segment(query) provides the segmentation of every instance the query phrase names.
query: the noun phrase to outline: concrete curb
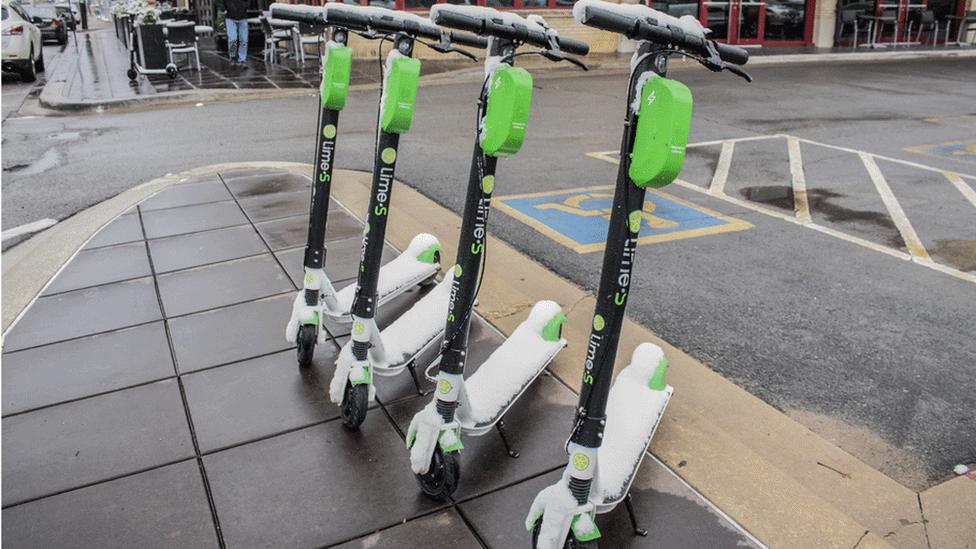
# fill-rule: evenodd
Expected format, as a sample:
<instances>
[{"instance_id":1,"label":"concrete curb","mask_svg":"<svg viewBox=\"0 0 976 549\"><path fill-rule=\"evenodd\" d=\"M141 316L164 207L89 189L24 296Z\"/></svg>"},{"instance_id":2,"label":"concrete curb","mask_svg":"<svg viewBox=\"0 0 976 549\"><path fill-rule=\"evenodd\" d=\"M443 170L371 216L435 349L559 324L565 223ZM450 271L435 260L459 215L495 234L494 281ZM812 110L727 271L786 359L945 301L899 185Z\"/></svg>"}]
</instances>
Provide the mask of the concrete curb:
<instances>
[{"instance_id":1,"label":"concrete curb","mask_svg":"<svg viewBox=\"0 0 976 549\"><path fill-rule=\"evenodd\" d=\"M38 101L43 107L64 112L84 112L183 105L197 102L244 101L308 95L317 93L316 89L239 90L235 89L178 91L126 98L76 102L63 99L64 89L70 85L66 78L56 77L47 82L41 92ZM755 56L750 59L748 66L797 64L847 63L976 57L976 48L955 50L920 50L792 54ZM421 85L443 85L456 82L464 82L482 78L482 69L478 67L460 69L428 75L421 78ZM629 60L615 60L590 64L591 71L612 72L629 69ZM580 74L577 69L568 69L550 64L540 65L531 67L546 76L566 74ZM350 91L377 89L378 83L351 85ZM680 67L697 63L686 61L673 64Z\"/></svg>"}]
</instances>

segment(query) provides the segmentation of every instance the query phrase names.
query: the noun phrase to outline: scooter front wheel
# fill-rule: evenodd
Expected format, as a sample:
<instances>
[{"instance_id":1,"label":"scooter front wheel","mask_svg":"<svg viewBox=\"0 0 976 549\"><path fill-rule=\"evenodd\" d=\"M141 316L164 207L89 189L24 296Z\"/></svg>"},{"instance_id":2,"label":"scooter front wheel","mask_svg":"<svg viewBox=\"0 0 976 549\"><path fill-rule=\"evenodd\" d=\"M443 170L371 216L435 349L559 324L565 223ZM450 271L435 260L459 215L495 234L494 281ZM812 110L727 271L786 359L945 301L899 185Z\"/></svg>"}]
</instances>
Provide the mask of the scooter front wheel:
<instances>
[{"instance_id":1,"label":"scooter front wheel","mask_svg":"<svg viewBox=\"0 0 976 549\"><path fill-rule=\"evenodd\" d=\"M131 81L135 81L137 79L138 75L137 71L133 68L129 68L127 71L127 76Z\"/></svg>"},{"instance_id":2,"label":"scooter front wheel","mask_svg":"<svg viewBox=\"0 0 976 549\"><path fill-rule=\"evenodd\" d=\"M357 431L365 419L368 409L368 384L354 385L347 382L343 400L341 406L340 411L343 427L350 431Z\"/></svg>"},{"instance_id":3,"label":"scooter front wheel","mask_svg":"<svg viewBox=\"0 0 976 549\"><path fill-rule=\"evenodd\" d=\"M301 368L309 368L312 364L317 336L315 326L310 324L300 326L297 338L297 351L298 363Z\"/></svg>"},{"instance_id":4,"label":"scooter front wheel","mask_svg":"<svg viewBox=\"0 0 976 549\"><path fill-rule=\"evenodd\" d=\"M418 483L424 494L436 500L443 501L453 494L458 485L460 476L460 466L457 452L444 453L438 446L433 454L428 472L420 475L415 475Z\"/></svg>"},{"instance_id":5,"label":"scooter front wheel","mask_svg":"<svg viewBox=\"0 0 976 549\"><path fill-rule=\"evenodd\" d=\"M565 549L598 549L598 544L596 540L584 541L577 540L571 531L568 535L563 547ZM542 525L542 516L536 522L532 532L532 545L533 549L537 548L538 539Z\"/></svg>"}]
</instances>

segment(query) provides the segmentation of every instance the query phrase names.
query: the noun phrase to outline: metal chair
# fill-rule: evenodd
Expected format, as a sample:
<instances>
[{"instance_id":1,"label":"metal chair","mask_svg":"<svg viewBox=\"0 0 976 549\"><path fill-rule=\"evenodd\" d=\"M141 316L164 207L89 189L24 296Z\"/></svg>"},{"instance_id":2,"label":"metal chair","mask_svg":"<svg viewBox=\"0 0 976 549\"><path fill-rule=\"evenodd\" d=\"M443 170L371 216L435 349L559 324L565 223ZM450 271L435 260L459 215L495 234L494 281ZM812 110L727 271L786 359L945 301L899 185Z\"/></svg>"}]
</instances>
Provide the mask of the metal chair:
<instances>
[{"instance_id":1,"label":"metal chair","mask_svg":"<svg viewBox=\"0 0 976 549\"><path fill-rule=\"evenodd\" d=\"M167 35L165 43L168 51L169 62L175 64L174 54L179 54L188 55L193 54L196 70L201 71L202 69L199 57L199 53L195 28L195 22L182 20L184 21L171 21L165 25Z\"/></svg>"},{"instance_id":2,"label":"metal chair","mask_svg":"<svg viewBox=\"0 0 976 549\"><path fill-rule=\"evenodd\" d=\"M325 30L325 26L316 25L312 25L305 23L300 23L298 30L299 38L299 52L300 60L303 64L305 60L304 49L305 45L312 44L316 46L319 59L322 55L325 42L324 34Z\"/></svg>"},{"instance_id":3,"label":"metal chair","mask_svg":"<svg viewBox=\"0 0 976 549\"><path fill-rule=\"evenodd\" d=\"M259 19L262 30L264 34L264 43L263 56L265 61L271 64L276 64L278 60L278 54L286 52L289 50L277 46L278 42L283 41L294 43L294 34L292 30L274 30L267 17L261 16Z\"/></svg>"},{"instance_id":4,"label":"metal chair","mask_svg":"<svg viewBox=\"0 0 976 549\"><path fill-rule=\"evenodd\" d=\"M853 31L851 35L852 43L852 48L856 49L858 44L858 38L861 33L864 33L866 38L870 38L868 34L871 26L860 27L858 16L862 14L863 10L851 9L840 11L839 23L835 37L835 43L839 42L844 38L845 30L850 27Z\"/></svg>"},{"instance_id":5,"label":"metal chair","mask_svg":"<svg viewBox=\"0 0 976 549\"><path fill-rule=\"evenodd\" d=\"M911 41L913 27L917 26L916 34L913 41L919 43L923 32L932 38L931 46L936 47L940 30L940 24L936 19L934 11L930 10L926 10L917 15L909 18L907 29L907 35ZM946 29L945 40L948 40L948 29Z\"/></svg>"}]
</instances>

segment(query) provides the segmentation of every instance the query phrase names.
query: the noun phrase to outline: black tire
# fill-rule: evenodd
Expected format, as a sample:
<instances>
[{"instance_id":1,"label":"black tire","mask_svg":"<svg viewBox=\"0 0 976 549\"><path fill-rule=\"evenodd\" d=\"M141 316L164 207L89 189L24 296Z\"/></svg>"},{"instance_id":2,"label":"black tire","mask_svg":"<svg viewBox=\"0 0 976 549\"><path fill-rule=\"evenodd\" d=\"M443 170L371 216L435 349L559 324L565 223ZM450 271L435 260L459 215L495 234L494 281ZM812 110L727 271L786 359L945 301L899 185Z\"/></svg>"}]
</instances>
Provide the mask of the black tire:
<instances>
[{"instance_id":1,"label":"black tire","mask_svg":"<svg viewBox=\"0 0 976 549\"><path fill-rule=\"evenodd\" d=\"M316 329L315 325L308 324L300 326L297 337L297 354L299 367L304 368L309 368L312 364L317 337Z\"/></svg>"},{"instance_id":2,"label":"black tire","mask_svg":"<svg viewBox=\"0 0 976 549\"><path fill-rule=\"evenodd\" d=\"M350 431L357 431L365 419L368 411L368 384L353 385L347 381L346 388L340 410L343 427Z\"/></svg>"},{"instance_id":3,"label":"black tire","mask_svg":"<svg viewBox=\"0 0 976 549\"><path fill-rule=\"evenodd\" d=\"M428 472L422 475L415 475L417 481L424 494L438 501L445 501L452 495L457 488L460 477L460 466L457 452L444 453L438 445L435 449Z\"/></svg>"},{"instance_id":4,"label":"black tire","mask_svg":"<svg viewBox=\"0 0 976 549\"><path fill-rule=\"evenodd\" d=\"M23 82L32 82L36 81L36 62L34 58L34 50L32 45L29 54L29 59L27 65L21 73L21 77Z\"/></svg>"},{"instance_id":5,"label":"black tire","mask_svg":"<svg viewBox=\"0 0 976 549\"><path fill-rule=\"evenodd\" d=\"M59 45L65 45L67 42L67 32L66 32L62 34L62 35L58 37L58 41L57 41Z\"/></svg>"},{"instance_id":6,"label":"black tire","mask_svg":"<svg viewBox=\"0 0 976 549\"><path fill-rule=\"evenodd\" d=\"M136 80L138 76L138 72L134 69L133 68L129 68L127 72L127 74L128 78L132 81Z\"/></svg>"},{"instance_id":7,"label":"black tire","mask_svg":"<svg viewBox=\"0 0 976 549\"><path fill-rule=\"evenodd\" d=\"M39 58L35 63L35 66L36 72L44 72L45 70L45 66L43 54L43 47Z\"/></svg>"},{"instance_id":8,"label":"black tire","mask_svg":"<svg viewBox=\"0 0 976 549\"><path fill-rule=\"evenodd\" d=\"M564 549L598 549L598 543L596 540L586 541L581 541L576 539L570 531L564 544ZM541 516L534 526L532 532L532 547L536 548L539 535L541 530L542 522Z\"/></svg>"},{"instance_id":9,"label":"black tire","mask_svg":"<svg viewBox=\"0 0 976 549\"><path fill-rule=\"evenodd\" d=\"M435 273L423 281L418 285L421 287L427 287L432 285L436 283L436 279L437 273ZM434 251L434 262L440 265L440 260L441 256L439 251Z\"/></svg>"}]
</instances>

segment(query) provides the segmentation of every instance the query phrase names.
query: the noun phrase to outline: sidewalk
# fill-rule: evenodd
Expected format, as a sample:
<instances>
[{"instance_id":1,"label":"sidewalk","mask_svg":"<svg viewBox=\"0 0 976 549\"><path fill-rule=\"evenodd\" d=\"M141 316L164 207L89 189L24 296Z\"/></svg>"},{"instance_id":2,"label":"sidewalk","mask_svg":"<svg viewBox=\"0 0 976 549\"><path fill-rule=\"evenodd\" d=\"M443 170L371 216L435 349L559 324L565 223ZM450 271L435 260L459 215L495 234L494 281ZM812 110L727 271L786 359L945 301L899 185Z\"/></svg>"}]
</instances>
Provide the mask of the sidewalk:
<instances>
[{"instance_id":1,"label":"sidewalk","mask_svg":"<svg viewBox=\"0 0 976 549\"><path fill-rule=\"evenodd\" d=\"M242 167L195 175L145 200L101 229L49 284L6 335L3 352L3 537L11 546L318 546L373 547L379 546L524 547L530 542L521 522L535 492L556 479L566 458L562 447L577 396L553 375L541 377L505 418L520 458L510 459L495 433L465 440L462 485L449 505L438 505L422 496L410 471L403 436L410 418L430 398L418 396L407 373L380 381L377 401L359 434L344 431L326 394L336 353L349 336L346 327L329 324L330 343L317 347L314 368L300 373L292 346L284 341L283 327L300 280L307 216L309 178L305 170ZM756 541L652 456L644 461L632 491L641 526L651 531L651 538L632 537L624 506L600 518L604 547L712 547L757 546ZM339 288L354 281L363 224L335 202L330 209L328 272ZM480 316L472 325L472 365L502 343L502 335ZM415 289L384 308L378 319L382 328L421 295ZM367 174L337 170L337 181L367 180ZM398 253L387 245L385 261Z\"/></svg>"}]
</instances>

